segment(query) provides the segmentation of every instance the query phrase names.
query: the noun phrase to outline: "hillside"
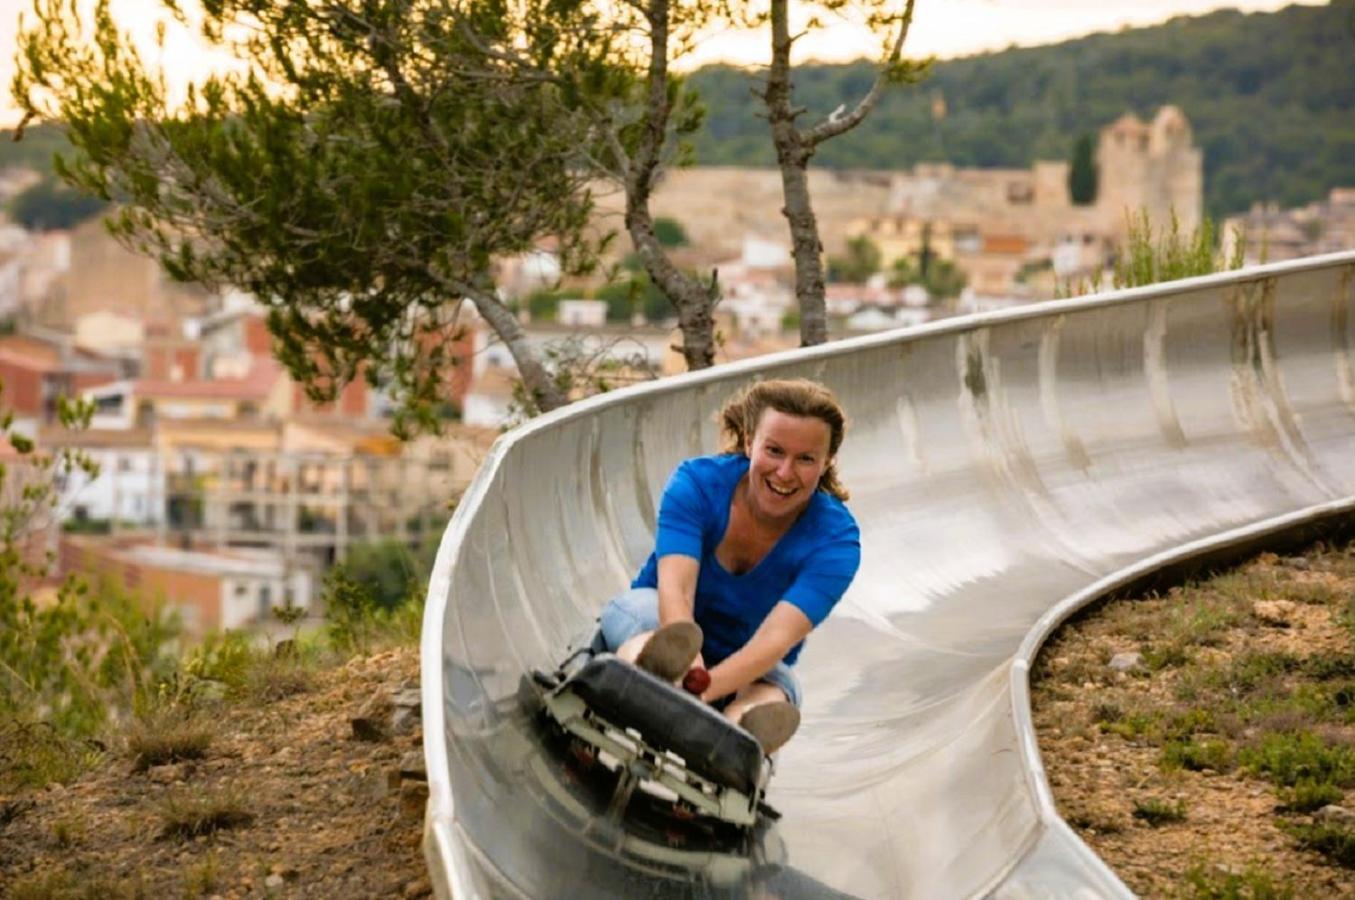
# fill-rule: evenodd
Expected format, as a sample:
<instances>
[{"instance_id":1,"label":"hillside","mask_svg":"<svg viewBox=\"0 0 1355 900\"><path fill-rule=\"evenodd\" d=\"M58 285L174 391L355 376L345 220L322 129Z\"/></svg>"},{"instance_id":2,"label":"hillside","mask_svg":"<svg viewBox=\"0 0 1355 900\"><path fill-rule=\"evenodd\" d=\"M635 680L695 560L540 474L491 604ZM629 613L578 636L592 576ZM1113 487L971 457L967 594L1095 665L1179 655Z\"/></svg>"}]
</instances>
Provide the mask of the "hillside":
<instances>
[{"instance_id":1,"label":"hillside","mask_svg":"<svg viewBox=\"0 0 1355 900\"><path fill-rule=\"evenodd\" d=\"M1149 119L1161 104L1174 103L1186 112L1205 155L1205 206L1215 217L1244 210L1260 199L1291 207L1324 197L1331 187L1355 182L1355 0L1337 0L1325 7L1295 6L1270 14L1223 11L1196 18L1182 17L1156 27L1102 34L1042 47L1017 49L938 63L923 84L891 88L863 126L822 146L813 165L831 169L901 169L922 161L948 161L960 166L1027 166L1037 159L1068 159L1077 136L1093 133L1129 110ZM771 166L775 158L758 101L750 94L757 74L715 65L690 76L709 109L706 124L695 140L696 163L705 166ZM804 66L796 72L796 102L819 116L862 95L873 75L868 63ZM45 163L63 142L51 126L38 126L18 145L0 131L0 165ZM932 119L935 99L944 99L945 118Z\"/></svg>"},{"instance_id":2,"label":"hillside","mask_svg":"<svg viewBox=\"0 0 1355 900\"><path fill-rule=\"evenodd\" d=\"M308 674L299 684L277 682L273 694L295 693L263 699L257 694L223 699L204 712L210 742L199 756L145 766L134 765L115 739L66 782L8 792L0 777L0 896L17 900L77 900L81 898L208 897L424 897L431 893L419 845L427 789L422 780L421 729L356 739L352 717L366 714L374 698L411 693L417 700L418 653L415 647L397 647ZM14 723L0 719L0 751L13 734ZM18 751L0 754L0 762L23 764L26 758ZM166 728L159 740L167 742L179 733Z\"/></svg>"},{"instance_id":3,"label":"hillside","mask_svg":"<svg viewBox=\"0 0 1355 900\"><path fill-rule=\"evenodd\" d=\"M1330 187L1355 183L1355 0L1339 0L1326 7L1291 7L1272 14L1244 14L1234 11L1173 20L1161 26L1093 36L1044 47L1016 49L937 64L923 84L891 88L859 129L823 145L813 164L829 168L905 169L920 161L948 161L963 167L1027 166L1036 159L1068 159L1078 134L1093 133L1128 110L1148 119L1164 103L1180 105L1194 126L1196 143L1204 149L1206 209L1215 216L1243 210L1259 199L1292 206L1324 197ZM709 67L691 76L708 107L707 124L694 143L700 165L772 166L774 156L760 102L750 94L756 75L727 67ZM796 103L821 116L862 94L871 81L870 66L861 64L803 66L796 73ZM947 115L937 122L930 113L935 98L943 97Z\"/></svg>"}]
</instances>

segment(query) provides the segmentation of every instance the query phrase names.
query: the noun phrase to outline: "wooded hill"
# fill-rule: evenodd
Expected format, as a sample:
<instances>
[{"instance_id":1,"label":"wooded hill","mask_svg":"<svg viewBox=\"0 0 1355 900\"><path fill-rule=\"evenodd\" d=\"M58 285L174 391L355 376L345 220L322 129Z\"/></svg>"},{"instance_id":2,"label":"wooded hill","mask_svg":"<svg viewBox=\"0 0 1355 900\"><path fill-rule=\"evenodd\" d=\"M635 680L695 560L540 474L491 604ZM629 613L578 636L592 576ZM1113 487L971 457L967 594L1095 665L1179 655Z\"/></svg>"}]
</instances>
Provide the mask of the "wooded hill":
<instances>
[{"instance_id":1,"label":"wooded hill","mask_svg":"<svg viewBox=\"0 0 1355 900\"><path fill-rule=\"evenodd\" d=\"M1259 199L1291 206L1322 198L1332 186L1355 186L1355 0L1337 0L1325 7L1293 6L1268 15L1223 11L1196 18L1180 17L1160 26L1099 35L1036 48L1016 49L938 63L922 84L890 87L875 110L860 127L824 145L811 164L829 168L899 169L924 161L948 161L966 167L1026 167L1037 159L1069 159L1078 135L1095 132L1129 110L1148 120L1163 103L1179 105L1192 123L1196 144L1204 149L1206 210L1216 216L1244 210ZM708 106L707 124L694 142L698 165L771 166L775 160L761 102L751 94L757 74L722 66L704 68L691 76ZM820 118L844 103L851 104L867 90L873 74L869 63L803 66L795 71L795 102ZM933 118L933 102L943 97L946 116Z\"/></svg>"},{"instance_id":2,"label":"wooded hill","mask_svg":"<svg viewBox=\"0 0 1355 900\"><path fill-rule=\"evenodd\" d=\"M1270 14L1223 11L1196 18L1181 17L1161 26L1093 36L1042 47L1011 50L938 63L922 84L892 87L862 126L822 146L812 164L829 168L900 169L927 160L971 167L1029 166L1036 159L1068 159L1079 135L1092 134L1128 110L1149 119L1163 103L1181 106L1193 125L1196 144L1204 149L1206 207L1214 217L1245 210L1258 199L1293 207L1323 197L1332 186L1355 186L1355 0L1338 0L1325 7L1295 6ZM752 95L757 73L714 65L691 75L709 108L706 124L695 140L697 165L771 166L775 161L761 102ZM820 117L864 94L874 74L868 63L803 66L795 72L796 102ZM0 131L0 165L44 163L64 143L51 127L36 127L17 145ZM935 99L943 98L946 115L937 120L932 113Z\"/></svg>"}]
</instances>

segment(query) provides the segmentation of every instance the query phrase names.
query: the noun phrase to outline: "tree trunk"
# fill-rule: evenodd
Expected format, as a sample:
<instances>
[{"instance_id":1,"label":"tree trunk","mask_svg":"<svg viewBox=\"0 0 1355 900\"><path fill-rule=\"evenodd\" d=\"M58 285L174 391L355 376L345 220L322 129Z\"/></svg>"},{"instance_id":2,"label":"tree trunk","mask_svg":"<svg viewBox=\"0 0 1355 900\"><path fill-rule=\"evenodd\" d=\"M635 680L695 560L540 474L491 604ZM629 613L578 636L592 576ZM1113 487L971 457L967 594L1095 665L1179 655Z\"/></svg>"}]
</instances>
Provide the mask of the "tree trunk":
<instances>
[{"instance_id":1,"label":"tree trunk","mask_svg":"<svg viewBox=\"0 0 1355 900\"><path fill-rule=\"evenodd\" d=\"M636 251L652 281L665 295L677 310L682 337L682 351L688 371L713 366L715 349L713 309L719 295L717 278L713 272L708 284L676 268L655 235L648 203L660 170L660 155L666 140L670 112L668 56L670 0L651 0L645 13L650 26L651 46L647 83L645 127L625 173L626 208L625 225Z\"/></svg>"},{"instance_id":2,"label":"tree trunk","mask_svg":"<svg viewBox=\"0 0 1355 900\"><path fill-rule=\"evenodd\" d=\"M507 347L519 371L529 402L533 407L528 413L547 412L568 404L569 400L561 391L528 342L516 317L491 291L479 288L464 290L465 295L474 303L478 312L483 316Z\"/></svg>"},{"instance_id":3,"label":"tree trunk","mask_svg":"<svg viewBox=\"0 0 1355 900\"><path fill-rule=\"evenodd\" d=\"M796 119L805 112L792 106L790 55L795 38L790 36L788 21L789 0L772 0L770 10L772 33L772 58L764 98L783 182L783 212L789 223L796 274L796 297L800 312L801 346L810 346L827 342L823 249L808 187L807 167L819 144L856 127L872 111L889 77L908 78L908 69L899 70L902 48L911 24L915 0L908 0L902 13L884 20L895 32L890 50L882 61L871 88L849 113L842 106L824 121L804 132L797 127Z\"/></svg>"},{"instance_id":4,"label":"tree trunk","mask_svg":"<svg viewBox=\"0 0 1355 900\"><path fill-rule=\"evenodd\" d=\"M826 343L827 333L822 246L808 188L807 165L814 152L814 144L805 141L794 122L801 113L791 106L790 57L793 42L788 29L788 0L773 0L771 7L773 42L772 62L765 96L778 163L782 175L784 204L782 212L789 222L795 268L795 292L800 314L801 347Z\"/></svg>"}]
</instances>

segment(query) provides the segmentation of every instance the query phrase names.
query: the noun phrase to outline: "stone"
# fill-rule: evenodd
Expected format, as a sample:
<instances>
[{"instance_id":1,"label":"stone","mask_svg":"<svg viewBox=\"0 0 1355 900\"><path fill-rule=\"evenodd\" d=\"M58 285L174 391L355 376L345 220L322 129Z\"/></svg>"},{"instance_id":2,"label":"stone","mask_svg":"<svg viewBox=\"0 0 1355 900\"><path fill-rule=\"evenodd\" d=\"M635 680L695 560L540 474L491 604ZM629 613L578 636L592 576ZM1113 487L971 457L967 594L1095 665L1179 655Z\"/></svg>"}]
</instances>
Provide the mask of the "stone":
<instances>
[{"instance_id":1,"label":"stone","mask_svg":"<svg viewBox=\"0 0 1355 900\"><path fill-rule=\"evenodd\" d=\"M393 694L392 701L397 708L408 708L417 710L421 708L422 697L419 689L417 686L413 688L403 688Z\"/></svg>"},{"instance_id":2,"label":"stone","mask_svg":"<svg viewBox=\"0 0 1355 900\"><path fill-rule=\"evenodd\" d=\"M357 715L350 719L353 736L359 740L378 742L387 740L389 735L392 706L388 691L382 690L374 694L360 709Z\"/></svg>"},{"instance_id":3,"label":"stone","mask_svg":"<svg viewBox=\"0 0 1355 900\"><path fill-rule=\"evenodd\" d=\"M403 755L400 762L399 773L402 778L421 781L427 781L427 776L424 755L421 751L414 750Z\"/></svg>"},{"instance_id":4,"label":"stone","mask_svg":"<svg viewBox=\"0 0 1355 900\"><path fill-rule=\"evenodd\" d=\"M1141 653L1135 651L1131 652L1125 652L1114 654L1107 665L1111 669L1118 672L1126 672L1142 668L1143 666L1143 658Z\"/></svg>"},{"instance_id":5,"label":"stone","mask_svg":"<svg viewBox=\"0 0 1355 900\"><path fill-rule=\"evenodd\" d=\"M400 792L401 815L410 820L417 820L423 817L429 795L429 789L426 783L413 781L403 782Z\"/></svg>"},{"instance_id":6,"label":"stone","mask_svg":"<svg viewBox=\"0 0 1355 900\"><path fill-rule=\"evenodd\" d=\"M1272 600L1268 601L1255 601L1252 606L1253 615L1261 621L1267 624L1282 627L1287 627L1292 623L1296 609L1296 603L1286 600Z\"/></svg>"},{"instance_id":7,"label":"stone","mask_svg":"<svg viewBox=\"0 0 1355 900\"><path fill-rule=\"evenodd\" d=\"M420 720L419 710L406 707L397 707L390 718L390 729L393 734L402 735L410 734L417 726Z\"/></svg>"},{"instance_id":8,"label":"stone","mask_svg":"<svg viewBox=\"0 0 1355 900\"><path fill-rule=\"evenodd\" d=\"M147 775L153 782L161 784L171 784L183 781L185 774L185 764L168 764L152 767L147 770Z\"/></svg>"},{"instance_id":9,"label":"stone","mask_svg":"<svg viewBox=\"0 0 1355 900\"><path fill-rule=\"evenodd\" d=\"M271 889L277 889L281 887L285 884L285 879L279 874L274 873L266 877L264 881L265 887Z\"/></svg>"},{"instance_id":10,"label":"stone","mask_svg":"<svg viewBox=\"0 0 1355 900\"><path fill-rule=\"evenodd\" d=\"M1289 567L1300 570L1311 570L1311 563L1305 558L1296 556L1282 557L1280 562Z\"/></svg>"},{"instance_id":11,"label":"stone","mask_svg":"<svg viewBox=\"0 0 1355 900\"><path fill-rule=\"evenodd\" d=\"M1329 804L1318 810L1314 815L1314 821L1324 824L1348 827L1355 826L1355 812L1339 805Z\"/></svg>"}]
</instances>

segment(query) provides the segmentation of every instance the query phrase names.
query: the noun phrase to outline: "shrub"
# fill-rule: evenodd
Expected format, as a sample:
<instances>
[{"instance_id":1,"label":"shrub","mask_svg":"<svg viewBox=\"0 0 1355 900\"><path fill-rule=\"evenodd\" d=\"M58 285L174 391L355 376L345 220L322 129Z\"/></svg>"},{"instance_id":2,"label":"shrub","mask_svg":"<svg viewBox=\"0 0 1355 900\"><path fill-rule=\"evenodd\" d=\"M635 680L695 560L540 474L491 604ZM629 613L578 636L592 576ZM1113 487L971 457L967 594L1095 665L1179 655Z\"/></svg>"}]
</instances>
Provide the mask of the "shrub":
<instances>
[{"instance_id":1,"label":"shrub","mask_svg":"<svg viewBox=\"0 0 1355 900\"><path fill-rule=\"evenodd\" d=\"M175 706L155 710L141 716L132 722L127 731L128 754L132 757L134 770L143 771L154 766L204 757L213 739L211 727L202 719L183 708Z\"/></svg>"},{"instance_id":2,"label":"shrub","mask_svg":"<svg viewBox=\"0 0 1355 900\"><path fill-rule=\"evenodd\" d=\"M1133 817L1144 821L1152 827L1158 827L1165 824L1182 821L1186 818L1186 810L1183 800L1172 803L1159 798L1150 798L1134 802Z\"/></svg>"},{"instance_id":3,"label":"shrub","mask_svg":"<svg viewBox=\"0 0 1355 900\"><path fill-rule=\"evenodd\" d=\"M1339 804L1344 798L1344 791L1329 783L1322 783L1307 779L1302 779L1291 788L1279 790L1280 804L1276 807L1279 812L1302 813L1309 813L1331 804Z\"/></svg>"},{"instance_id":4,"label":"shrub","mask_svg":"<svg viewBox=\"0 0 1355 900\"><path fill-rule=\"evenodd\" d=\"M0 720L0 794L24 787L40 788L53 783L67 783L95 764L102 756L101 745L84 739L74 738L47 722L22 715Z\"/></svg>"},{"instance_id":5,"label":"shrub","mask_svg":"<svg viewBox=\"0 0 1355 900\"><path fill-rule=\"evenodd\" d=\"M1168 742L1163 748L1161 760L1162 766L1167 769L1184 768L1193 771L1201 771L1210 770L1221 773L1229 771L1233 768L1233 753L1228 743L1220 740L1211 740L1199 742L1192 739L1176 739Z\"/></svg>"},{"instance_id":6,"label":"shrub","mask_svg":"<svg viewBox=\"0 0 1355 900\"><path fill-rule=\"evenodd\" d=\"M1344 867L1355 868L1355 832L1338 826L1323 824L1288 824L1282 826L1296 839L1300 847L1313 850Z\"/></svg>"},{"instance_id":7,"label":"shrub","mask_svg":"<svg viewBox=\"0 0 1355 900\"><path fill-rule=\"evenodd\" d=\"M1197 864L1189 869L1185 876L1185 882L1190 891L1189 895L1197 900L1291 900L1295 895L1293 887L1287 882L1276 883L1272 876L1264 870L1250 866L1242 873L1227 872Z\"/></svg>"},{"instance_id":8,"label":"shrub","mask_svg":"<svg viewBox=\"0 0 1355 900\"><path fill-rule=\"evenodd\" d=\"M192 787L172 788L155 807L162 821L161 836L187 839L228 829L244 827L252 823L254 816L247 811L241 794L231 787L210 789Z\"/></svg>"},{"instance_id":9,"label":"shrub","mask_svg":"<svg viewBox=\"0 0 1355 900\"><path fill-rule=\"evenodd\" d=\"M1303 781L1332 784L1342 788L1355 784L1355 749L1341 745L1329 745L1309 731L1293 733L1267 733L1262 736L1258 745L1241 749L1238 754L1238 762L1257 773L1266 775L1277 785L1292 787Z\"/></svg>"}]
</instances>

